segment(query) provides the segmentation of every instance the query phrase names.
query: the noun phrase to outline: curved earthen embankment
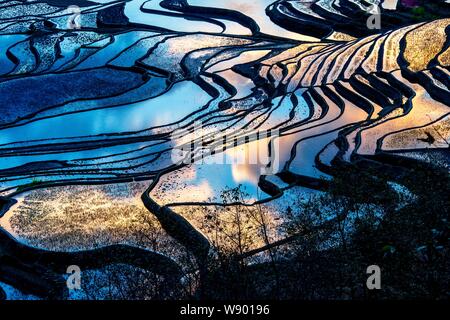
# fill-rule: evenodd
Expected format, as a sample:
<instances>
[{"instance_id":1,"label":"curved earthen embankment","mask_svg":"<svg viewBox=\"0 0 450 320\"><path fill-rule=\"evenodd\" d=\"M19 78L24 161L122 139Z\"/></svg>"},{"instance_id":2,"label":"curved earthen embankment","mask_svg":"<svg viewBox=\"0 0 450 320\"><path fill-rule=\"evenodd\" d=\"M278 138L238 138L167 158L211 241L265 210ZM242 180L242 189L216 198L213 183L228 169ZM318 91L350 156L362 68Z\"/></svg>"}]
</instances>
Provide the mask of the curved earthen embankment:
<instances>
[{"instance_id":1,"label":"curved earthen embankment","mask_svg":"<svg viewBox=\"0 0 450 320\"><path fill-rule=\"evenodd\" d=\"M186 250L193 255L197 263L200 274L200 290L199 294L202 295L204 291L205 282L207 281L209 257L211 246L208 239L203 235L183 217L167 207L158 205L154 200L150 198L149 193L152 187L152 186L142 194L141 198L145 206L158 220L165 231L173 238L186 248Z\"/></svg>"},{"instance_id":2,"label":"curved earthen embankment","mask_svg":"<svg viewBox=\"0 0 450 320\"><path fill-rule=\"evenodd\" d=\"M82 270L99 269L109 265L124 264L143 269L162 276L169 287L177 288L183 275L182 270L175 261L161 254L143 249L126 245L114 245L86 251L64 252L55 252L43 250L27 246L18 242L2 229L0 229L0 280L26 293L48 298L61 299L67 296L67 288L63 277L69 265L78 265Z\"/></svg>"}]
</instances>

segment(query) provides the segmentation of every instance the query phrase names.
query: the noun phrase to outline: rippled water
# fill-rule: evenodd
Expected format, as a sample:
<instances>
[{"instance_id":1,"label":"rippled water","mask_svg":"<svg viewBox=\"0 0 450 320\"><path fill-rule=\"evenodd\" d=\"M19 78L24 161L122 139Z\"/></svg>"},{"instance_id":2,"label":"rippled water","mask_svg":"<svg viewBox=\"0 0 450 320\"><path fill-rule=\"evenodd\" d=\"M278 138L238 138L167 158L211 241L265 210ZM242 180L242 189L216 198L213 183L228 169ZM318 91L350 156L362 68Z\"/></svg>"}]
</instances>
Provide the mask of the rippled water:
<instances>
[{"instance_id":1,"label":"rippled water","mask_svg":"<svg viewBox=\"0 0 450 320\"><path fill-rule=\"evenodd\" d=\"M354 16L332 1L297 2L265 0L198 0L178 1L136 0L121 2L103 0L90 7L81 7L81 30L67 30L68 9L62 5L40 3L0 8L0 195L21 200L0 221L0 225L24 243L47 249L73 250L91 248L90 240L99 231L98 246L114 243L135 243L133 236L127 238L125 230L145 208L138 197L145 191L159 205L176 205L173 210L182 216L192 207L221 201L224 190L240 186L245 189L245 203L266 200L273 216L283 215L282 210L296 201L298 194L313 192L314 185L331 178L330 169L340 162L351 163L355 158L385 153L416 156L432 149L448 149L449 129L448 89L449 85L448 18L421 24L411 21L378 32L367 30L359 17L368 13L363 11ZM77 205L90 200L95 206L81 206L95 221L82 226ZM198 161L174 162L174 154L187 149L185 156ZM106 207L115 213L99 223ZM131 213L122 219L114 206ZM190 223L201 230L201 224L193 218ZM57 226L62 223L68 228L59 231Z\"/></svg>"}]
</instances>

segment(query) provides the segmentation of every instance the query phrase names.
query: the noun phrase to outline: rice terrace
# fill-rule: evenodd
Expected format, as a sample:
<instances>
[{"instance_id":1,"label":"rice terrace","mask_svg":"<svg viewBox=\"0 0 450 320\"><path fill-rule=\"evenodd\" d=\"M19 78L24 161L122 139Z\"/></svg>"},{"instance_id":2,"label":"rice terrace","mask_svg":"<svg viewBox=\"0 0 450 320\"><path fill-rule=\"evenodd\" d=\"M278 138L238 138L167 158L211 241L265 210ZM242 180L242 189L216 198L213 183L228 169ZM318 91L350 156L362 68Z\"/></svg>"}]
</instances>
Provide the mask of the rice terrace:
<instances>
[{"instance_id":1,"label":"rice terrace","mask_svg":"<svg viewBox=\"0 0 450 320\"><path fill-rule=\"evenodd\" d=\"M178 301L235 300L402 300L419 299L448 300L450 296L450 0L0 0L0 300L165 300Z\"/></svg>"}]
</instances>

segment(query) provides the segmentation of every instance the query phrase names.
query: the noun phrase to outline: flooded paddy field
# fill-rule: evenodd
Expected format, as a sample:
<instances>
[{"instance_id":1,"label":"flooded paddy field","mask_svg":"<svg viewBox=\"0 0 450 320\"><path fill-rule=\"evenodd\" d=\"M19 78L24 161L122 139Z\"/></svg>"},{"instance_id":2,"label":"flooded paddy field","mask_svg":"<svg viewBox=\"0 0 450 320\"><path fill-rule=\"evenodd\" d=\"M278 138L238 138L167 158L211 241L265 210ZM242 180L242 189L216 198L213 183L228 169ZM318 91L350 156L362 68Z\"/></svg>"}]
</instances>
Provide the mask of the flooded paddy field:
<instances>
[{"instance_id":1,"label":"flooded paddy field","mask_svg":"<svg viewBox=\"0 0 450 320\"><path fill-rule=\"evenodd\" d=\"M19 1L0 0L0 298L12 299L363 299L371 296L365 285L366 266L383 265L389 287L374 298L448 298L449 270L450 108L450 4L446 1L432 1L332 0L97 0L43 0ZM67 267L77 265L83 272L83 285L78 291L66 287ZM375 29L368 21L381 21ZM411 269L423 270L412 275Z\"/></svg>"}]
</instances>

